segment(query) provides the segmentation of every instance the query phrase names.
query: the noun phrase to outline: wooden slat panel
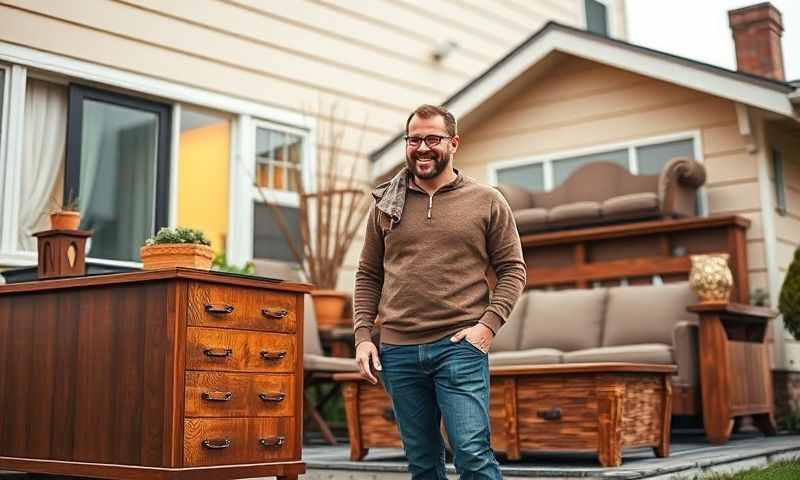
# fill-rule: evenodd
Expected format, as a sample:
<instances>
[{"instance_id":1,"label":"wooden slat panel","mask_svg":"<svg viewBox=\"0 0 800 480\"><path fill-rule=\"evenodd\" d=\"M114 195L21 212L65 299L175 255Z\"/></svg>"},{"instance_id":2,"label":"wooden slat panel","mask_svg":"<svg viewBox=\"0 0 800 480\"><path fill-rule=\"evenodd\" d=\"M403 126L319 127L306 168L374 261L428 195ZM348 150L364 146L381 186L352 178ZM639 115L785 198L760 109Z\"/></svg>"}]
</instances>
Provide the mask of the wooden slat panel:
<instances>
[{"instance_id":1,"label":"wooden slat panel","mask_svg":"<svg viewBox=\"0 0 800 480\"><path fill-rule=\"evenodd\" d=\"M731 341L728 343L729 355L728 371L732 373L729 377L730 382L729 386L731 398L731 410L733 415L741 415L753 412L760 412L771 409L769 391L765 388L768 384L766 376L772 373L763 366L768 365L767 346L762 343Z\"/></svg>"},{"instance_id":2,"label":"wooden slat panel","mask_svg":"<svg viewBox=\"0 0 800 480\"><path fill-rule=\"evenodd\" d=\"M560 283L575 282L582 280L591 281L611 278L636 277L660 274L667 274L688 273L692 269L688 257L652 257L604 262L600 264L587 264L564 268L543 268L529 267L527 288Z\"/></svg>"},{"instance_id":3,"label":"wooden slat panel","mask_svg":"<svg viewBox=\"0 0 800 480\"><path fill-rule=\"evenodd\" d=\"M632 376L625 376L624 414L622 420L622 441L624 447L647 446L657 446L660 441L663 418L664 390L662 378L654 376Z\"/></svg>"}]
</instances>

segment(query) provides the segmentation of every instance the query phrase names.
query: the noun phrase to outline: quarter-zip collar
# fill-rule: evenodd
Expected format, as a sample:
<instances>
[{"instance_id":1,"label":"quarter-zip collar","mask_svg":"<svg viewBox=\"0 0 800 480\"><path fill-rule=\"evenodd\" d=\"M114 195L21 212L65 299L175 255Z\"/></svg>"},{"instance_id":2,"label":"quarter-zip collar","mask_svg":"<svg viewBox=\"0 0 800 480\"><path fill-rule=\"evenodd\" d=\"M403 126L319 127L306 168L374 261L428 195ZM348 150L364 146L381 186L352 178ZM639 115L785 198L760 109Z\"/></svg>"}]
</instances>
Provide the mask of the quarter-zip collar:
<instances>
[{"instance_id":1,"label":"quarter-zip collar","mask_svg":"<svg viewBox=\"0 0 800 480\"><path fill-rule=\"evenodd\" d=\"M426 192L416 185L413 181L413 175L406 166L389 181L381 184L373 190L372 194L376 201L376 208L387 215L392 219L392 223L399 223L401 219L405 204L407 192L410 189L427 194ZM466 180L465 177L455 168L456 178L452 181L438 189L433 194L429 194L429 201L428 218L431 219L432 203L433 195L442 192L456 189L462 187Z\"/></svg>"}]
</instances>

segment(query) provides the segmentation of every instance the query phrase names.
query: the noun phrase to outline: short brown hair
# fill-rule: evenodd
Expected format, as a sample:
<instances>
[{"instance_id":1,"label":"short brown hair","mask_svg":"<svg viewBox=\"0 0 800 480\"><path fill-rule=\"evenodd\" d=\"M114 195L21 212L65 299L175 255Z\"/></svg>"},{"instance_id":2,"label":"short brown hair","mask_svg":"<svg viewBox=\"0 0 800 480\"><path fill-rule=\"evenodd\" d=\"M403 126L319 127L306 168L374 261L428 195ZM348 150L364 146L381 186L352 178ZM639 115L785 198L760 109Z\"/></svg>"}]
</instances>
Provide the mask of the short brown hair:
<instances>
[{"instance_id":1,"label":"short brown hair","mask_svg":"<svg viewBox=\"0 0 800 480\"><path fill-rule=\"evenodd\" d=\"M426 119L435 116L442 116L444 119L445 127L449 136L455 136L457 133L457 123L455 117L444 107L425 104L420 106L411 113L406 122L406 133L407 135L411 119L416 115Z\"/></svg>"}]
</instances>

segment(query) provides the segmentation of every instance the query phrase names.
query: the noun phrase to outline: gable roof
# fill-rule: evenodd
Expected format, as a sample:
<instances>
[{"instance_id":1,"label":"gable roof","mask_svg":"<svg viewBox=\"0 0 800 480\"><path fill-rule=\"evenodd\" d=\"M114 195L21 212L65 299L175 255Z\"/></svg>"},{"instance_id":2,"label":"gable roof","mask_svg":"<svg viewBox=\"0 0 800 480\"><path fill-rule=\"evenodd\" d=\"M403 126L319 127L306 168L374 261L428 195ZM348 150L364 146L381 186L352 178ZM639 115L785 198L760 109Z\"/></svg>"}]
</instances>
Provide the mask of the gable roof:
<instances>
[{"instance_id":1,"label":"gable roof","mask_svg":"<svg viewBox=\"0 0 800 480\"><path fill-rule=\"evenodd\" d=\"M784 82L724 68L626 42L551 21L455 93L442 103L458 118L462 120L510 83L542 60L551 53L556 51L604 64L749 105L789 117L796 115L791 99L798 96L800 86L795 82ZM384 145L370 153L369 157L373 165L373 176L377 176L396 165L403 157L402 137L405 133L401 131Z\"/></svg>"}]
</instances>

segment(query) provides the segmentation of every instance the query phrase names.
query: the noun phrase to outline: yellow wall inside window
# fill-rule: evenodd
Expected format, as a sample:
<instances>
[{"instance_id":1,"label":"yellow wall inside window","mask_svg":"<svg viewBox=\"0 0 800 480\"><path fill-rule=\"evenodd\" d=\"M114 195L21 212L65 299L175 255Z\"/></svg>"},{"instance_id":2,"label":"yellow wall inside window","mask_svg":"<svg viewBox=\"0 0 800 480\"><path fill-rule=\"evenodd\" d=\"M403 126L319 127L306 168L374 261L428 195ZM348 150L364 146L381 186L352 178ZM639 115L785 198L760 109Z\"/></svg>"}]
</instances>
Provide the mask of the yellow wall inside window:
<instances>
[{"instance_id":1,"label":"yellow wall inside window","mask_svg":"<svg viewBox=\"0 0 800 480\"><path fill-rule=\"evenodd\" d=\"M227 120L215 124L187 130L181 133L179 151L177 225L199 229L203 231L211 242L212 249L217 252L224 250L228 224L228 187L230 136L230 125Z\"/></svg>"}]
</instances>

